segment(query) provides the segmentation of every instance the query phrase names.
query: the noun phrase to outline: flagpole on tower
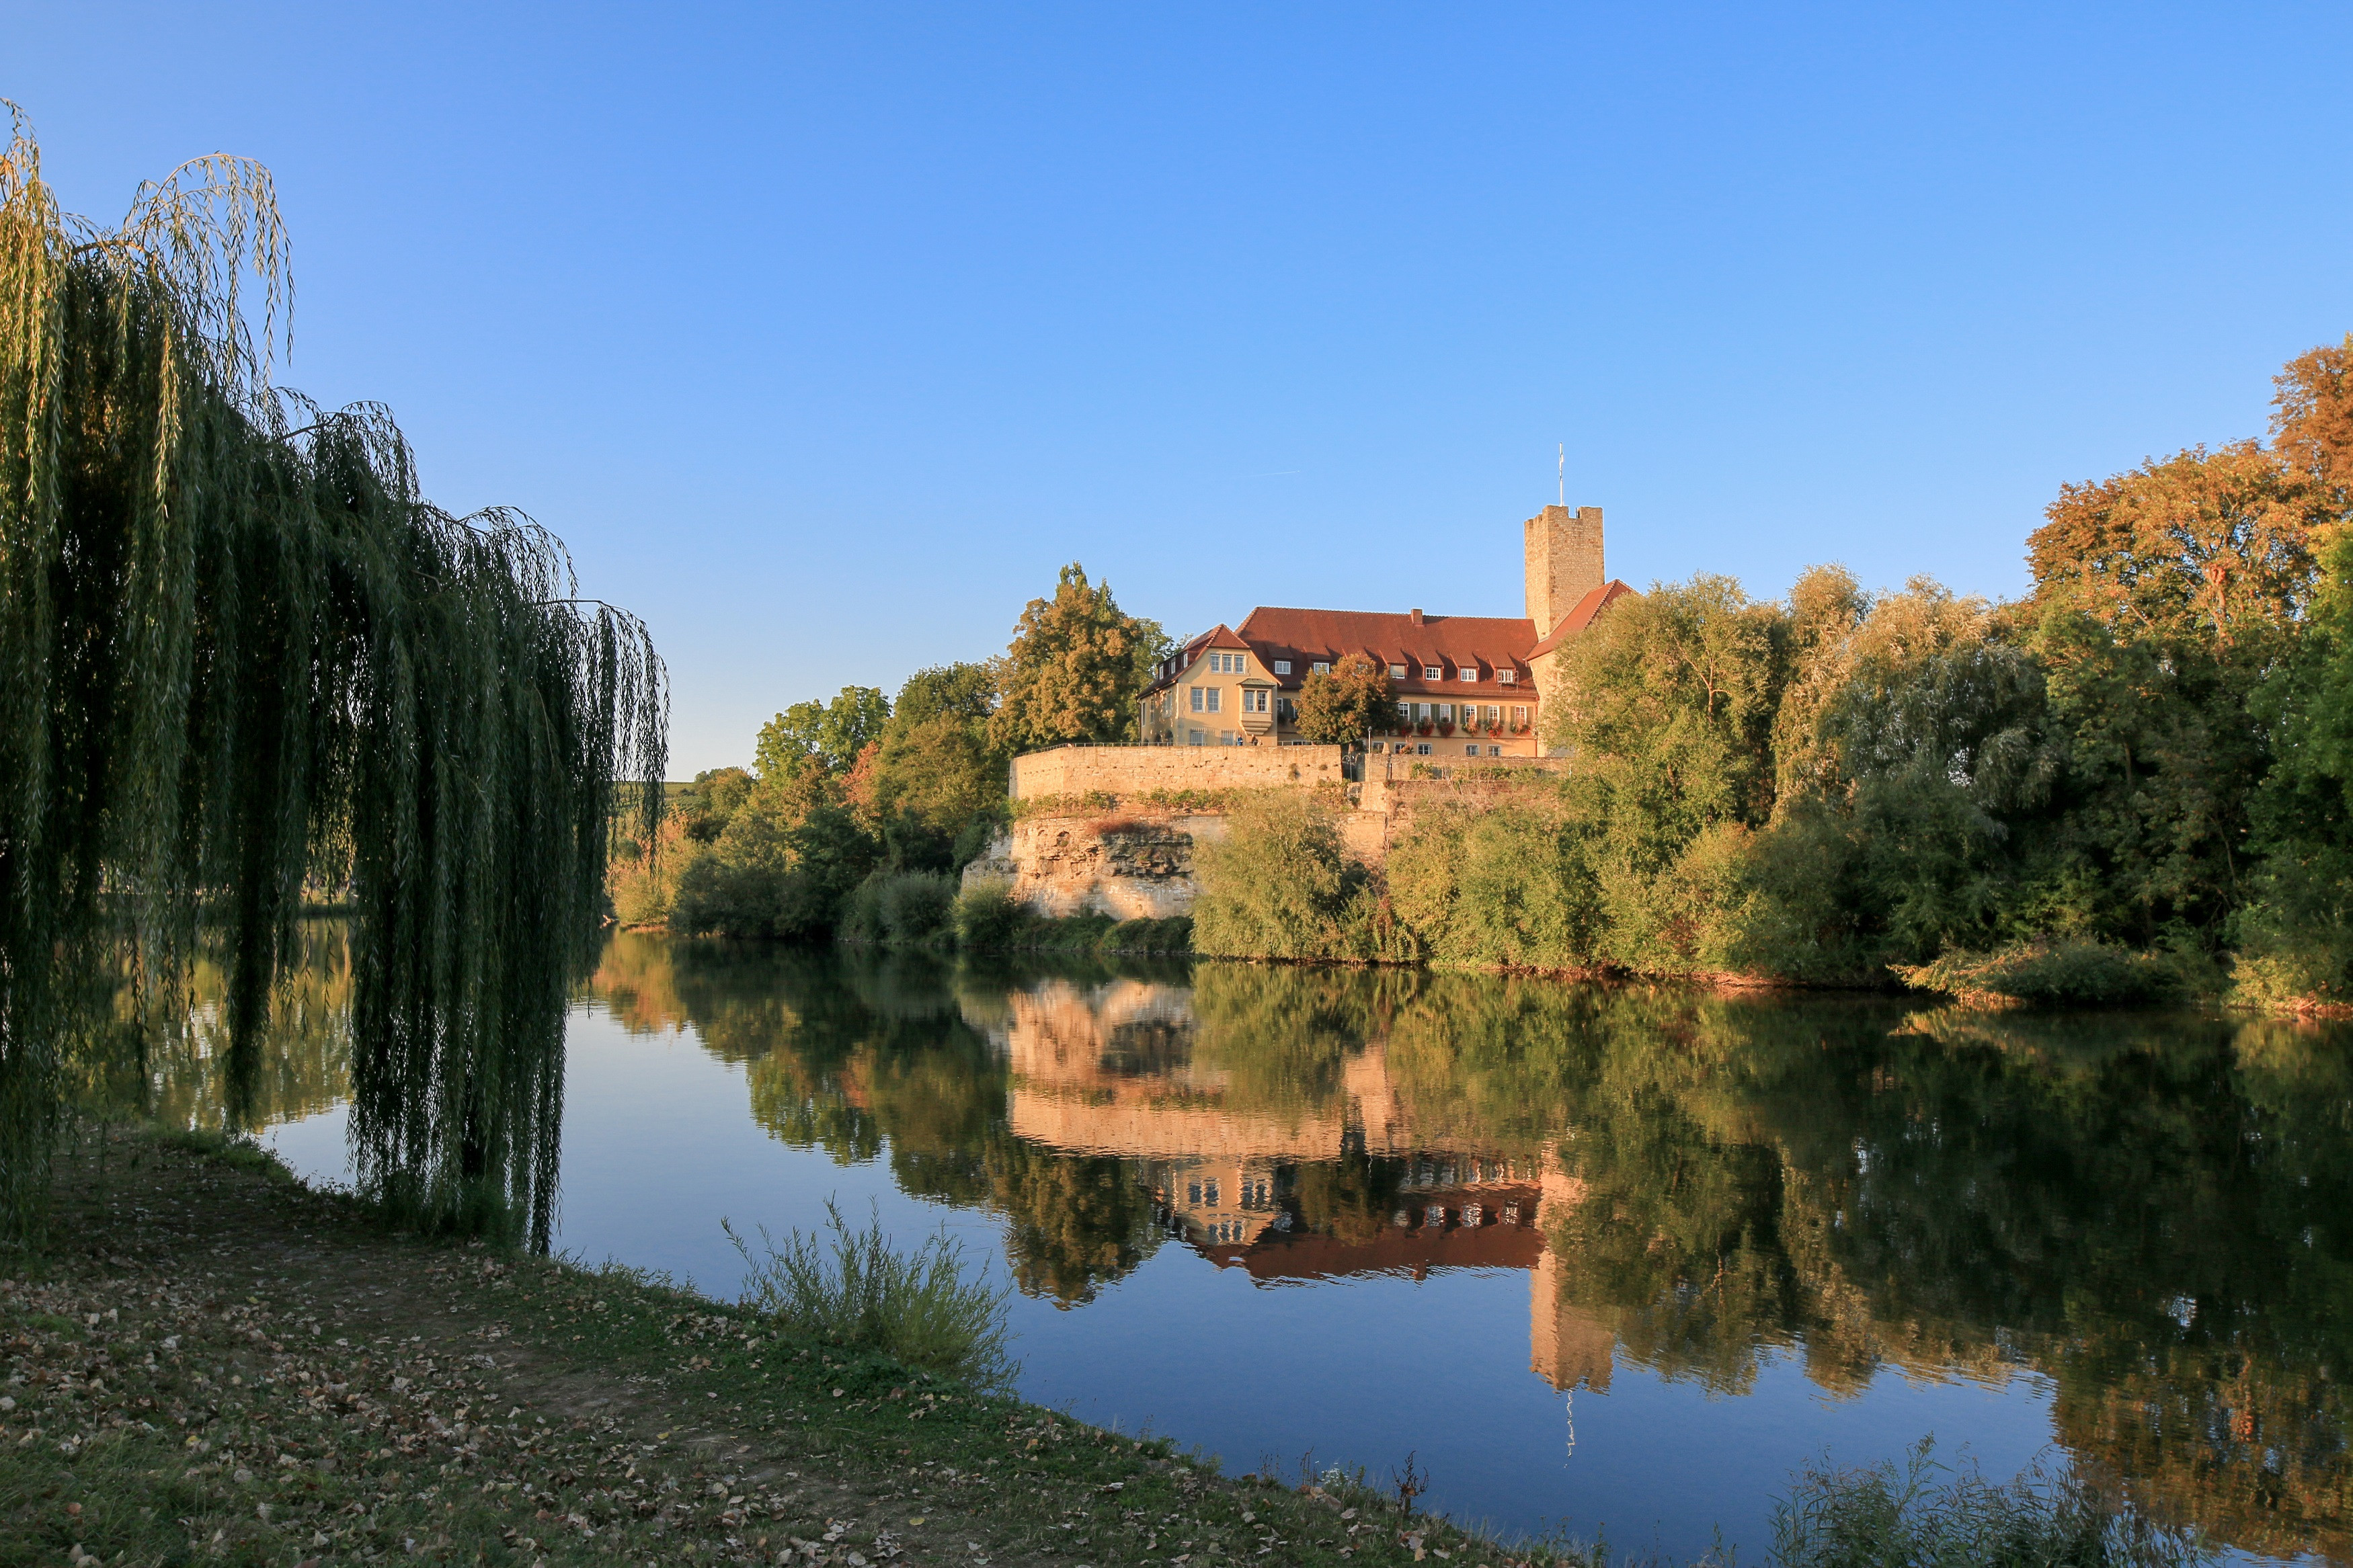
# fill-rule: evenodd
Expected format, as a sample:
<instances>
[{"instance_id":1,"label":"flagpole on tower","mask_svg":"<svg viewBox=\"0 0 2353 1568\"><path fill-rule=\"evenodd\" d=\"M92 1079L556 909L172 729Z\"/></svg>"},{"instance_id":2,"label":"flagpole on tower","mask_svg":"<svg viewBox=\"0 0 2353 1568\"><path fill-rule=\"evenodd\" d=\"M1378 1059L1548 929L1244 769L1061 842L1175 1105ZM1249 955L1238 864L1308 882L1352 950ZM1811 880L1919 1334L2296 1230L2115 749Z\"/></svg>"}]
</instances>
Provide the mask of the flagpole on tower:
<instances>
[{"instance_id":1,"label":"flagpole on tower","mask_svg":"<svg viewBox=\"0 0 2353 1568\"><path fill-rule=\"evenodd\" d=\"M1565 487L1565 442L1557 447L1556 464L1556 478L1559 488L1559 504L1565 507L1566 502Z\"/></svg>"}]
</instances>

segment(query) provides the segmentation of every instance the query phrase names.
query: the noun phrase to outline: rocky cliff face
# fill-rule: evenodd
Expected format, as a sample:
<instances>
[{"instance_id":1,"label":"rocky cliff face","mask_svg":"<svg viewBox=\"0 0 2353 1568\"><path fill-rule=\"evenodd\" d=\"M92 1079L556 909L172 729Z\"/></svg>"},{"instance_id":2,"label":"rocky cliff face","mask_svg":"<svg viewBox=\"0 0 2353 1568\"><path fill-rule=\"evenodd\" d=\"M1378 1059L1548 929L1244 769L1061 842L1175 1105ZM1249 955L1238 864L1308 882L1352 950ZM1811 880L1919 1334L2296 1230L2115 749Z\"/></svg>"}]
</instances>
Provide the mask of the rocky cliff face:
<instances>
[{"instance_id":1,"label":"rocky cliff face","mask_svg":"<svg viewBox=\"0 0 2353 1568\"><path fill-rule=\"evenodd\" d=\"M1038 816L1017 823L964 871L965 884L995 879L1010 883L1014 900L1038 913L1058 917L1094 911L1119 919L1162 918L1188 913L1199 890L1192 871L1196 837L1221 837L1226 824L1220 816L1124 816L1101 817Z\"/></svg>"}]
</instances>

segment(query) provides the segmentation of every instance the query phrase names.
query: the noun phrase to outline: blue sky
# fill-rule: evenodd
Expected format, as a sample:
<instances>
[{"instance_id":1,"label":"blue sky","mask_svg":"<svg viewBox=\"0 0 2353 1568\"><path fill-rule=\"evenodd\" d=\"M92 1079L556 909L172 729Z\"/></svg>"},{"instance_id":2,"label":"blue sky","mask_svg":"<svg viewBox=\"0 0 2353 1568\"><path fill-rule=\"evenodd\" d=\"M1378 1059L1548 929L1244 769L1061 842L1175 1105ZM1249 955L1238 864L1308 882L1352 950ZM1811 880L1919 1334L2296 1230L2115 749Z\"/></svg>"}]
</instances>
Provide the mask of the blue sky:
<instances>
[{"instance_id":1,"label":"blue sky","mask_svg":"<svg viewBox=\"0 0 2353 1568\"><path fill-rule=\"evenodd\" d=\"M1638 584L1715 570L1776 595L1806 563L1841 560L1874 585L1924 572L1990 596L2023 589L2022 541L2058 487L2189 445L2262 433L2279 363L2353 328L2352 9L2304 6L897 6L124 5L10 4L0 89L30 112L67 205L111 219L139 180L214 149L256 155L276 171L300 287L290 384L327 402L387 401L417 443L429 494L451 508L518 504L570 542L586 589L646 616L676 679L673 776L748 757L758 722L788 701L1000 649L1022 605L1074 558L1174 632L1239 618L1257 603L1518 615L1518 521L1555 496L1555 445L1567 444L1569 500L1608 509L1610 570Z\"/></svg>"}]
</instances>

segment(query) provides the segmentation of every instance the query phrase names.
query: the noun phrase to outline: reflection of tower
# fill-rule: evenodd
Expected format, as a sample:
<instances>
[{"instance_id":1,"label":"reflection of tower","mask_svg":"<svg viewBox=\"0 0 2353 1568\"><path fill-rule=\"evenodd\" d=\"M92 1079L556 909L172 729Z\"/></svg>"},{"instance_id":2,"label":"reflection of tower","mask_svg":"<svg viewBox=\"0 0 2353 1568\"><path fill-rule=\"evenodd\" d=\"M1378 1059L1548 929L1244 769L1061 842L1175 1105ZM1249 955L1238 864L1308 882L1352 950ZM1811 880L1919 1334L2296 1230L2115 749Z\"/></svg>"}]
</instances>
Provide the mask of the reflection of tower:
<instances>
[{"instance_id":1,"label":"reflection of tower","mask_svg":"<svg viewBox=\"0 0 2353 1568\"><path fill-rule=\"evenodd\" d=\"M1607 1393L1609 1386L1616 1337L1610 1329L1567 1305L1563 1300L1567 1270L1577 1260L1564 1258L1548 1243L1531 1274L1531 1370L1547 1380L1555 1389L1568 1391L1580 1384L1595 1393ZM1585 1194L1584 1183L1556 1169L1547 1169L1543 1177L1542 1213L1556 1218L1579 1203Z\"/></svg>"}]
</instances>

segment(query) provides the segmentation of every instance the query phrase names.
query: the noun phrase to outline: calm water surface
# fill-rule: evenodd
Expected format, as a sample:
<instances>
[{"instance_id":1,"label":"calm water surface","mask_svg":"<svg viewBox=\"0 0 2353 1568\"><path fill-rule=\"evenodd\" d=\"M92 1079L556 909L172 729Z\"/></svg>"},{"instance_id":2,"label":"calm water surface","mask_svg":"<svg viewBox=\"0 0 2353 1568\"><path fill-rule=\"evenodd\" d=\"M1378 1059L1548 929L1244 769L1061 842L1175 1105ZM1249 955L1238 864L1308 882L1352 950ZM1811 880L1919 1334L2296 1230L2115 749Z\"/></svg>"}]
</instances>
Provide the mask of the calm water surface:
<instances>
[{"instance_id":1,"label":"calm water surface","mask_svg":"<svg viewBox=\"0 0 2353 1568\"><path fill-rule=\"evenodd\" d=\"M738 1289L742 1266L719 1226L813 1227L829 1197L908 1237L944 1226L1011 1284L1022 1393L1093 1422L1166 1435L1241 1468L1357 1466L1384 1481L1413 1455L1438 1508L1518 1532L1551 1530L1695 1556L1720 1536L1755 1561L1769 1544L1770 1503L1797 1464L1892 1458L1926 1434L2004 1478L2039 1456L2102 1470L2251 1555L2347 1554L2353 1479L2345 1429L2353 1313L2353 1060L2344 1032L2195 1016L1989 1016L1851 999L1753 999L1488 978L1258 968L987 967L820 952L755 952L617 937L571 1025L557 1248L669 1271L723 1297ZM269 1142L305 1174L347 1173L339 1061L309 1033L286 1047L263 1089ZM203 1089L165 1089L201 1118Z\"/></svg>"}]
</instances>

